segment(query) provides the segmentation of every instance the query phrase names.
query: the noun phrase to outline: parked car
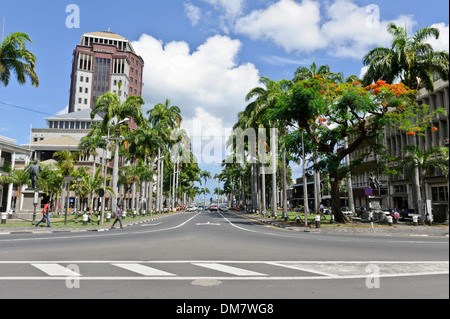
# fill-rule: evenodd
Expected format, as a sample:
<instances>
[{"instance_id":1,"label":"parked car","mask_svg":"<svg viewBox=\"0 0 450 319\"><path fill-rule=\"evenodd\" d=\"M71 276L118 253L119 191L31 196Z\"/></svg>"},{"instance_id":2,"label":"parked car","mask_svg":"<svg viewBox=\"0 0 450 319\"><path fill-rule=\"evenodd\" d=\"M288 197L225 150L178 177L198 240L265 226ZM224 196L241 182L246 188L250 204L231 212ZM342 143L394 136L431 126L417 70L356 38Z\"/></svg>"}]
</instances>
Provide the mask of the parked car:
<instances>
[{"instance_id":1,"label":"parked car","mask_svg":"<svg viewBox=\"0 0 450 319\"><path fill-rule=\"evenodd\" d=\"M188 206L186 210L188 212L193 212L197 210L197 207L195 206Z\"/></svg>"},{"instance_id":2,"label":"parked car","mask_svg":"<svg viewBox=\"0 0 450 319\"><path fill-rule=\"evenodd\" d=\"M209 208L210 211L218 211L218 205L216 204L211 204L211 206Z\"/></svg>"},{"instance_id":3,"label":"parked car","mask_svg":"<svg viewBox=\"0 0 450 319\"><path fill-rule=\"evenodd\" d=\"M345 206L341 208L341 212L345 215L352 215L353 213L350 209L349 207Z\"/></svg>"},{"instance_id":4,"label":"parked car","mask_svg":"<svg viewBox=\"0 0 450 319\"><path fill-rule=\"evenodd\" d=\"M357 207L356 209L356 213L357 217L361 217L366 211L367 213L367 209L364 205L363 207Z\"/></svg>"},{"instance_id":5,"label":"parked car","mask_svg":"<svg viewBox=\"0 0 450 319\"><path fill-rule=\"evenodd\" d=\"M403 209L399 212L400 216L399 220L401 221L405 221L405 219L410 218L412 217L409 215L413 215L414 213L414 209Z\"/></svg>"}]
</instances>

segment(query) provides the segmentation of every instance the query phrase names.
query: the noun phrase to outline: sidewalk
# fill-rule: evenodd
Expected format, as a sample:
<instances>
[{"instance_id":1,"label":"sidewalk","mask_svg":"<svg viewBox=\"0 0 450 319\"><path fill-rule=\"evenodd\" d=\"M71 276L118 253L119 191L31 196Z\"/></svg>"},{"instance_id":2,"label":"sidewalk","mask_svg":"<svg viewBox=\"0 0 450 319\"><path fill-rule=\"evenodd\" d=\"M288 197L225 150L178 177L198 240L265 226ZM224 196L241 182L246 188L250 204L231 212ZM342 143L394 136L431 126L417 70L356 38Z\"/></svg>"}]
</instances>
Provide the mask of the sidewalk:
<instances>
[{"instance_id":1,"label":"sidewalk","mask_svg":"<svg viewBox=\"0 0 450 319\"><path fill-rule=\"evenodd\" d=\"M258 215L242 213L238 213L240 216L260 222L274 227L281 228L292 231L302 232L340 234L352 235L395 236L418 236L422 237L429 236L449 237L449 225L439 226L440 225L431 226L422 226L424 225L414 226L410 224L398 223L391 227L380 224L374 224L374 228L371 228L370 223L361 223L349 225L340 225L338 224L332 227L328 227L329 223L324 223L321 228L317 229L314 222L307 226L298 226L294 223L288 223L281 220L275 220Z\"/></svg>"},{"instance_id":2,"label":"sidewalk","mask_svg":"<svg viewBox=\"0 0 450 319\"><path fill-rule=\"evenodd\" d=\"M40 226L36 227L32 225L25 227L4 226L0 225L0 235L18 234L29 233L54 233L77 232L100 232L109 231L111 227L110 224L102 226L93 226L92 223L88 226L72 227L52 227L48 228L45 223ZM123 227L125 227L155 221L160 219L167 218L170 214L166 214L162 215L149 216L148 218L136 219L129 217L122 221ZM82 225L83 221L80 221L79 225Z\"/></svg>"}]
</instances>

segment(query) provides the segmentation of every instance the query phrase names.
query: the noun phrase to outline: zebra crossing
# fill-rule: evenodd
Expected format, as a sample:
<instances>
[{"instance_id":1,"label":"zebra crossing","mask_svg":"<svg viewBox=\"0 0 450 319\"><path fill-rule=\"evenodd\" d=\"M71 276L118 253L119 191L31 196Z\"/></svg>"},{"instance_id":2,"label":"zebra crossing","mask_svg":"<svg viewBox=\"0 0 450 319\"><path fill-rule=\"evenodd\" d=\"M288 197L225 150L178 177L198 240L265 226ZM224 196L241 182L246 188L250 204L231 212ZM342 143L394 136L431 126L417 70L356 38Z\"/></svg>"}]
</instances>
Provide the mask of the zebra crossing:
<instances>
[{"instance_id":1,"label":"zebra crossing","mask_svg":"<svg viewBox=\"0 0 450 319\"><path fill-rule=\"evenodd\" d=\"M57 262L53 261L29 262L22 261L12 262L0 261L0 281L13 280L65 280L72 277L81 280L198 280L204 279L221 280L301 280L365 278L369 275L373 275L374 269L378 271L377 276L384 277L416 276L431 275L449 275L449 262L353 262L343 261L339 262L287 261L150 261L131 262L127 261L73 261Z\"/></svg>"}]
</instances>

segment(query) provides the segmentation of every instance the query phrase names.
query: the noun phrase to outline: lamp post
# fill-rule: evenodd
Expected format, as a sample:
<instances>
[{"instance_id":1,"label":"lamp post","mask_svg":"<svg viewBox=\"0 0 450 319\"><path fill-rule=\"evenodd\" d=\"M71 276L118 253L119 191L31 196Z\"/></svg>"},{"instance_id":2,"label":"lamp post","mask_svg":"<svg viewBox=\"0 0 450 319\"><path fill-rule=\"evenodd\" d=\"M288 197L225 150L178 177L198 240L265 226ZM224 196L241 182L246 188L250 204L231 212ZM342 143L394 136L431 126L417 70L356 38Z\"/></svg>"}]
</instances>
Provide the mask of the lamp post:
<instances>
[{"instance_id":1,"label":"lamp post","mask_svg":"<svg viewBox=\"0 0 450 319\"><path fill-rule=\"evenodd\" d=\"M118 190L118 186L117 185L118 181L119 161L119 142L120 140L119 129L116 128L116 137L112 140L116 140L115 151L113 169L113 175L112 184L114 193L117 197ZM117 127L121 127L119 126L128 123L131 119L127 118L114 125ZM115 211L117 207L117 200L114 200L112 204L112 210Z\"/></svg>"},{"instance_id":2,"label":"lamp post","mask_svg":"<svg viewBox=\"0 0 450 319\"><path fill-rule=\"evenodd\" d=\"M76 178L78 185L78 189L76 190L75 197L76 195L75 202L75 223L78 223L78 207L80 206L81 209L80 201L78 195L79 195L80 183L82 179L82 176L80 175Z\"/></svg>"},{"instance_id":3,"label":"lamp post","mask_svg":"<svg viewBox=\"0 0 450 319\"><path fill-rule=\"evenodd\" d=\"M117 186L118 176L118 165L119 149L118 145L120 140L119 130L117 129L120 125L127 124L131 119L127 118L109 127L108 128L108 133L107 137L102 137L108 142L107 149L111 140L116 141L115 150L113 169L113 173L112 186L115 197L118 192ZM105 203L106 199L102 197L101 220L101 225L105 224L104 223L104 219ZM107 167L106 169L107 164L106 153L103 160L105 165L104 170L104 189L106 192L106 181ZM110 132L111 128L116 128L116 133L116 137L112 138L110 136ZM112 211L115 211L117 206L117 201L113 200L111 205Z\"/></svg>"}]
</instances>

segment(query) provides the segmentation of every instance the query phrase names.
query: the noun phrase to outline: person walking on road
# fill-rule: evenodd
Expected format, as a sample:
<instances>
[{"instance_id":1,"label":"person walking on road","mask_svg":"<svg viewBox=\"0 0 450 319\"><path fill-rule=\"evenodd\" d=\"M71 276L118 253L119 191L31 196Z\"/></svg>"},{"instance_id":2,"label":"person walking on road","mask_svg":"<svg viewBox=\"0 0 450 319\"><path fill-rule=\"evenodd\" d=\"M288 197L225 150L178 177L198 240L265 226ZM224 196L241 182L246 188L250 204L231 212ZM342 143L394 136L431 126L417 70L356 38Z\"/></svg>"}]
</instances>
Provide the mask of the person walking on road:
<instances>
[{"instance_id":1,"label":"person walking on road","mask_svg":"<svg viewBox=\"0 0 450 319\"><path fill-rule=\"evenodd\" d=\"M114 222L111 228L112 229L114 229L115 224L118 222L120 223L120 227L122 230L123 226L121 220L122 208L122 204L118 204L116 212L116 217Z\"/></svg>"},{"instance_id":2,"label":"person walking on road","mask_svg":"<svg viewBox=\"0 0 450 319\"><path fill-rule=\"evenodd\" d=\"M43 222L47 222L47 227L51 227L50 224L50 212L51 204L50 202L46 204L45 205L42 212L43 216L42 219L34 226L38 227L39 224Z\"/></svg>"}]
</instances>

